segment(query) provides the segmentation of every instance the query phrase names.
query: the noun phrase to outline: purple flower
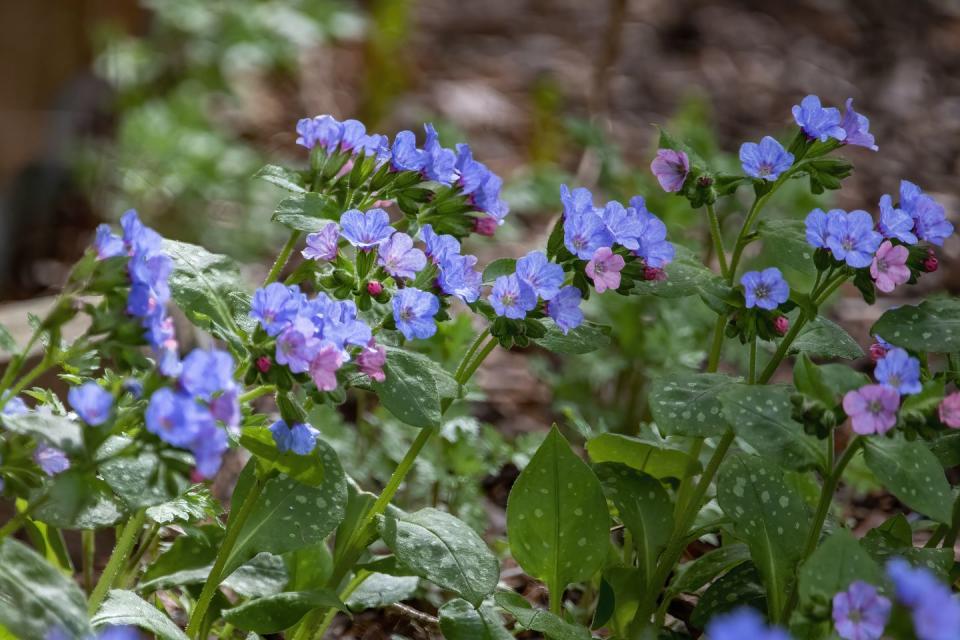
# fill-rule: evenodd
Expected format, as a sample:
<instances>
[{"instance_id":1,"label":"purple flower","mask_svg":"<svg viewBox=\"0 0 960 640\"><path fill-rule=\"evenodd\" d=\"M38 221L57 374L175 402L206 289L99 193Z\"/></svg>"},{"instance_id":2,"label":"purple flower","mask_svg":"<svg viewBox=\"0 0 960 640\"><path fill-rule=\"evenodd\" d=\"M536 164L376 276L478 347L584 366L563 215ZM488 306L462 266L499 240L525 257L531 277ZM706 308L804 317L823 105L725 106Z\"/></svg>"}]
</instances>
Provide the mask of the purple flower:
<instances>
[{"instance_id":1,"label":"purple flower","mask_svg":"<svg viewBox=\"0 0 960 640\"><path fill-rule=\"evenodd\" d=\"M890 600L880 595L875 587L863 581L854 581L847 590L834 595L832 615L837 634L846 640L880 640L892 609Z\"/></svg>"},{"instance_id":2,"label":"purple flower","mask_svg":"<svg viewBox=\"0 0 960 640\"><path fill-rule=\"evenodd\" d=\"M646 267L657 269L661 269L671 262L675 255L675 248L673 244L666 240L667 229L664 223L655 215L647 210L644 198L640 196L634 196L630 201L630 208L636 211L642 223L642 228L639 238L639 248L633 253L643 260Z\"/></svg>"},{"instance_id":3,"label":"purple flower","mask_svg":"<svg viewBox=\"0 0 960 640\"><path fill-rule=\"evenodd\" d=\"M766 135L759 144L750 142L743 143L740 148L739 156L744 172L749 176L769 181L774 181L793 164L794 156L789 152L775 139Z\"/></svg>"},{"instance_id":4,"label":"purple flower","mask_svg":"<svg viewBox=\"0 0 960 640\"><path fill-rule=\"evenodd\" d=\"M430 259L433 264L442 264L448 257L459 255L461 248L459 241L453 236L446 234L437 234L433 229L432 225L426 224L421 227L421 237L425 244L425 254Z\"/></svg>"},{"instance_id":5,"label":"purple flower","mask_svg":"<svg viewBox=\"0 0 960 640\"><path fill-rule=\"evenodd\" d=\"M70 468L70 462L65 453L61 450L41 441L36 447L33 454L33 461L40 467L43 472L49 476L53 476L63 472Z\"/></svg>"},{"instance_id":6,"label":"purple flower","mask_svg":"<svg viewBox=\"0 0 960 640\"><path fill-rule=\"evenodd\" d=\"M483 183L481 187L470 196L473 204L479 211L484 212L499 225L509 213L509 206L500 196L503 182L501 178L495 174L490 173L488 177Z\"/></svg>"},{"instance_id":7,"label":"purple flower","mask_svg":"<svg viewBox=\"0 0 960 640\"><path fill-rule=\"evenodd\" d=\"M220 394L211 400L209 404L210 413L215 419L220 421L229 428L234 429L239 425L240 419L239 391L236 387Z\"/></svg>"},{"instance_id":8,"label":"purple flower","mask_svg":"<svg viewBox=\"0 0 960 640\"><path fill-rule=\"evenodd\" d=\"M914 230L918 238L924 241L942 247L945 239L953 233L954 227L946 218L944 208L928 195L923 195L918 198L910 211L915 223Z\"/></svg>"},{"instance_id":9,"label":"purple flower","mask_svg":"<svg viewBox=\"0 0 960 640\"><path fill-rule=\"evenodd\" d=\"M560 265L550 262L545 254L540 251L533 251L516 261L516 274L519 279L533 289L534 293L544 300L550 300L557 294L564 281L564 274L563 269Z\"/></svg>"},{"instance_id":10,"label":"purple flower","mask_svg":"<svg viewBox=\"0 0 960 640\"><path fill-rule=\"evenodd\" d=\"M383 368L386 362L386 350L382 345L378 345L373 338L369 343L362 348L356 359L357 365L360 371L375 381L379 382L383 382L386 377Z\"/></svg>"},{"instance_id":11,"label":"purple flower","mask_svg":"<svg viewBox=\"0 0 960 640\"><path fill-rule=\"evenodd\" d=\"M809 244L816 248L827 248L827 242L829 235L827 226L829 215L821 209L818 208L811 211L805 219L806 233L806 238ZM831 210L831 214L837 213L844 216L843 210L836 210Z\"/></svg>"},{"instance_id":12,"label":"purple flower","mask_svg":"<svg viewBox=\"0 0 960 640\"><path fill-rule=\"evenodd\" d=\"M113 257L124 255L125 251L123 240L118 236L112 233L110 226L106 224L102 224L97 227L94 244L97 254L98 259L102 260Z\"/></svg>"},{"instance_id":13,"label":"purple flower","mask_svg":"<svg viewBox=\"0 0 960 640\"><path fill-rule=\"evenodd\" d=\"M708 623L706 629L707 636L712 640L789 640L789 635L779 628L767 626L762 616L754 609L744 606L727 613L714 616Z\"/></svg>"},{"instance_id":14,"label":"purple flower","mask_svg":"<svg viewBox=\"0 0 960 640\"><path fill-rule=\"evenodd\" d=\"M309 370L310 363L317 353L321 345L321 341L314 337L317 328L309 319L299 316L292 325L283 331L278 338L276 344L275 359L278 364L285 365L294 373L302 373Z\"/></svg>"},{"instance_id":15,"label":"purple flower","mask_svg":"<svg viewBox=\"0 0 960 640\"><path fill-rule=\"evenodd\" d=\"M925 195L919 186L907 180L901 180L899 192L899 201L898 206L905 211L911 214L919 199Z\"/></svg>"},{"instance_id":16,"label":"purple flower","mask_svg":"<svg viewBox=\"0 0 960 640\"><path fill-rule=\"evenodd\" d=\"M886 194L881 197L879 204L881 214L877 228L885 238L897 239L907 244L917 244L917 236L912 232L914 225L913 216L899 208L894 208L891 196Z\"/></svg>"},{"instance_id":17,"label":"purple flower","mask_svg":"<svg viewBox=\"0 0 960 640\"><path fill-rule=\"evenodd\" d=\"M203 424L200 431L189 447L194 456L197 473L203 478L213 477L219 469L222 463L223 456L229 445L226 434L222 429L216 427L211 420Z\"/></svg>"},{"instance_id":18,"label":"purple flower","mask_svg":"<svg viewBox=\"0 0 960 640\"><path fill-rule=\"evenodd\" d=\"M322 115L311 118L305 118L298 121L296 130L299 135L295 143L308 149L320 145L329 153L335 151L343 135L343 125L330 115Z\"/></svg>"},{"instance_id":19,"label":"purple flower","mask_svg":"<svg viewBox=\"0 0 960 640\"><path fill-rule=\"evenodd\" d=\"M457 153L455 166L458 175L457 182L461 192L465 195L472 194L480 190L491 175L490 170L482 163L474 159L469 144L456 144Z\"/></svg>"},{"instance_id":20,"label":"purple flower","mask_svg":"<svg viewBox=\"0 0 960 640\"><path fill-rule=\"evenodd\" d=\"M417 248L413 248L413 240L407 233L396 232L380 247L378 254L378 264L383 267L385 271L396 279L411 279L415 277L416 273L424 269L427 262L424 252Z\"/></svg>"},{"instance_id":21,"label":"purple flower","mask_svg":"<svg viewBox=\"0 0 960 640\"><path fill-rule=\"evenodd\" d=\"M130 254L149 254L161 252L162 237L153 230L143 225L135 209L130 209L121 216L120 224L123 230L123 238L124 244Z\"/></svg>"},{"instance_id":22,"label":"purple flower","mask_svg":"<svg viewBox=\"0 0 960 640\"><path fill-rule=\"evenodd\" d=\"M875 143L875 138L869 131L869 118L854 111L852 106L853 98L848 98L845 104L845 111L840 126L844 129L845 133L844 143L851 145L862 146L877 152L878 147Z\"/></svg>"},{"instance_id":23,"label":"purple flower","mask_svg":"<svg viewBox=\"0 0 960 640\"><path fill-rule=\"evenodd\" d=\"M640 238L644 233L647 226L636 208L632 207L626 208L618 202L611 201L599 212L600 216L615 242L631 250L638 250L640 246Z\"/></svg>"},{"instance_id":24,"label":"purple flower","mask_svg":"<svg viewBox=\"0 0 960 640\"><path fill-rule=\"evenodd\" d=\"M585 213L594 213L595 209L593 205L591 192L585 188L581 187L575 189L571 192L565 184L561 184L560 189L560 196L565 220L578 217Z\"/></svg>"},{"instance_id":25,"label":"purple flower","mask_svg":"<svg viewBox=\"0 0 960 640\"><path fill-rule=\"evenodd\" d=\"M670 193L678 192L682 189L690 168L687 153L670 149L659 149L655 158L651 164L651 169L663 190Z\"/></svg>"},{"instance_id":26,"label":"purple flower","mask_svg":"<svg viewBox=\"0 0 960 640\"><path fill-rule=\"evenodd\" d=\"M955 392L948 395L943 399L938 408L938 415L942 423L952 429L960 429L960 392Z\"/></svg>"},{"instance_id":27,"label":"purple flower","mask_svg":"<svg viewBox=\"0 0 960 640\"><path fill-rule=\"evenodd\" d=\"M489 300L497 315L513 319L522 319L526 317L527 313L535 308L537 303L537 297L532 287L522 280L515 273L508 276L499 276L495 281L490 294Z\"/></svg>"},{"instance_id":28,"label":"purple flower","mask_svg":"<svg viewBox=\"0 0 960 640\"><path fill-rule=\"evenodd\" d=\"M407 129L396 134L392 147L391 168L395 171L412 171L419 172L423 170L427 161L427 155L424 151L417 148L415 134Z\"/></svg>"},{"instance_id":29,"label":"purple flower","mask_svg":"<svg viewBox=\"0 0 960 640\"><path fill-rule=\"evenodd\" d=\"M451 255L442 262L439 269L438 283L444 294L456 296L468 304L475 302L480 296L482 281L482 274L474 269L478 257L471 255L462 256L458 255Z\"/></svg>"},{"instance_id":30,"label":"purple flower","mask_svg":"<svg viewBox=\"0 0 960 640\"><path fill-rule=\"evenodd\" d=\"M892 348L877 363L874 374L877 381L895 389L902 395L909 395L919 393L922 389L920 378L920 363L918 359L910 356L903 348Z\"/></svg>"},{"instance_id":31,"label":"purple flower","mask_svg":"<svg viewBox=\"0 0 960 640\"><path fill-rule=\"evenodd\" d=\"M745 305L747 309L756 307L767 310L774 310L781 304L787 301L789 297L789 286L778 268L771 267L760 271L751 271L744 274L740 281L744 288Z\"/></svg>"},{"instance_id":32,"label":"purple flower","mask_svg":"<svg viewBox=\"0 0 960 640\"><path fill-rule=\"evenodd\" d=\"M68 402L81 419L89 425L94 426L100 426L109 419L114 400L113 395L91 380L77 387L72 387L68 393Z\"/></svg>"},{"instance_id":33,"label":"purple flower","mask_svg":"<svg viewBox=\"0 0 960 640\"><path fill-rule=\"evenodd\" d=\"M342 132L339 145L341 150L358 152L363 149L368 142L365 126L362 122L354 119L349 119L342 122ZM374 139L373 144L374 150L379 143L379 139Z\"/></svg>"},{"instance_id":34,"label":"purple flower","mask_svg":"<svg viewBox=\"0 0 960 640\"><path fill-rule=\"evenodd\" d=\"M620 272L626 264L623 257L614 253L607 247L600 247L585 267L586 275L591 278L598 293L602 293L608 289L616 290L620 286L621 280Z\"/></svg>"},{"instance_id":35,"label":"purple flower","mask_svg":"<svg viewBox=\"0 0 960 640\"><path fill-rule=\"evenodd\" d=\"M854 431L861 435L882 434L890 430L896 423L900 400L900 393L891 386L880 384L871 384L846 393L842 403L843 409L850 418Z\"/></svg>"},{"instance_id":36,"label":"purple flower","mask_svg":"<svg viewBox=\"0 0 960 640\"><path fill-rule=\"evenodd\" d=\"M579 307L582 297L580 290L573 286L569 285L563 287L556 296L547 302L546 308L548 316L553 320L565 335L571 330L581 325L584 319L583 313Z\"/></svg>"},{"instance_id":37,"label":"purple flower","mask_svg":"<svg viewBox=\"0 0 960 640\"><path fill-rule=\"evenodd\" d=\"M456 155L452 150L444 148L440 145L438 134L432 124L425 124L426 138L424 149L426 156L426 162L423 170L427 178L446 185L452 184L455 175Z\"/></svg>"},{"instance_id":38,"label":"purple flower","mask_svg":"<svg viewBox=\"0 0 960 640\"><path fill-rule=\"evenodd\" d=\"M896 597L899 602L912 610L914 629L918 640L957 640L957 631L960 627L960 603L948 587L935 578L929 570L921 567L914 568L906 561L900 558L896 558L887 563L886 569L888 576L894 584Z\"/></svg>"},{"instance_id":39,"label":"purple flower","mask_svg":"<svg viewBox=\"0 0 960 640\"><path fill-rule=\"evenodd\" d=\"M827 223L827 245L836 259L844 261L851 267L862 268L869 266L873 260L873 256L883 239L880 233L874 230L873 218L865 211L857 210L844 214L839 210L832 210L828 216Z\"/></svg>"},{"instance_id":40,"label":"purple flower","mask_svg":"<svg viewBox=\"0 0 960 640\"><path fill-rule=\"evenodd\" d=\"M250 317L258 321L269 336L275 336L289 326L300 309L302 298L298 287L288 287L280 283L275 282L256 290L252 300Z\"/></svg>"},{"instance_id":41,"label":"purple flower","mask_svg":"<svg viewBox=\"0 0 960 640\"><path fill-rule=\"evenodd\" d=\"M439 299L434 295L416 288L410 287L398 290L392 301L394 318L397 328L408 340L429 338L435 334L437 329L434 317L439 312Z\"/></svg>"},{"instance_id":42,"label":"purple flower","mask_svg":"<svg viewBox=\"0 0 960 640\"><path fill-rule=\"evenodd\" d=\"M611 246L613 242L613 237L600 217L591 211L585 211L580 214L566 217L564 221L564 242L567 249L582 260L589 260L598 248Z\"/></svg>"},{"instance_id":43,"label":"purple flower","mask_svg":"<svg viewBox=\"0 0 960 640\"><path fill-rule=\"evenodd\" d=\"M175 392L171 389L165 387L158 390L152 395L145 414L146 429L164 441L176 447L188 447L196 438L206 421L212 422L212 417L191 397L185 394Z\"/></svg>"},{"instance_id":44,"label":"purple flower","mask_svg":"<svg viewBox=\"0 0 960 640\"><path fill-rule=\"evenodd\" d=\"M819 96L809 95L802 100L800 105L793 106L792 112L796 122L810 139L818 139L822 142L826 142L829 137L843 142L847 133L841 125L841 118L839 110L835 108L822 108Z\"/></svg>"},{"instance_id":45,"label":"purple flower","mask_svg":"<svg viewBox=\"0 0 960 640\"><path fill-rule=\"evenodd\" d=\"M334 345L327 343L320 348L310 363L309 374L315 385L320 391L332 391L337 388L337 380L336 373L343 364L343 352Z\"/></svg>"},{"instance_id":46,"label":"purple flower","mask_svg":"<svg viewBox=\"0 0 960 640\"><path fill-rule=\"evenodd\" d=\"M319 431L311 426L303 423L297 423L290 427L282 420L278 420L269 427L278 451L282 453L291 451L299 455L309 455L315 448Z\"/></svg>"},{"instance_id":47,"label":"purple flower","mask_svg":"<svg viewBox=\"0 0 960 640\"><path fill-rule=\"evenodd\" d=\"M4 403L1 399L0 402L3 406L0 415L7 415L9 416L25 414L29 412L29 409L22 398L16 396L8 399Z\"/></svg>"},{"instance_id":48,"label":"purple flower","mask_svg":"<svg viewBox=\"0 0 960 640\"><path fill-rule=\"evenodd\" d=\"M381 209L371 209L364 214L355 208L346 212L341 216L340 223L342 230L342 236L354 247L367 251L386 242L396 230L391 226L387 212Z\"/></svg>"},{"instance_id":49,"label":"purple flower","mask_svg":"<svg viewBox=\"0 0 960 640\"><path fill-rule=\"evenodd\" d=\"M322 261L332 261L337 257L340 228L337 223L329 222L320 231L309 234L306 239L306 248L301 252L304 258Z\"/></svg>"},{"instance_id":50,"label":"purple flower","mask_svg":"<svg viewBox=\"0 0 960 640\"><path fill-rule=\"evenodd\" d=\"M233 358L228 352L215 349L208 350L202 349L195 349L183 360L179 383L182 389L192 396L208 401L217 393L235 388L236 384L233 379L233 373L235 365Z\"/></svg>"}]
</instances>

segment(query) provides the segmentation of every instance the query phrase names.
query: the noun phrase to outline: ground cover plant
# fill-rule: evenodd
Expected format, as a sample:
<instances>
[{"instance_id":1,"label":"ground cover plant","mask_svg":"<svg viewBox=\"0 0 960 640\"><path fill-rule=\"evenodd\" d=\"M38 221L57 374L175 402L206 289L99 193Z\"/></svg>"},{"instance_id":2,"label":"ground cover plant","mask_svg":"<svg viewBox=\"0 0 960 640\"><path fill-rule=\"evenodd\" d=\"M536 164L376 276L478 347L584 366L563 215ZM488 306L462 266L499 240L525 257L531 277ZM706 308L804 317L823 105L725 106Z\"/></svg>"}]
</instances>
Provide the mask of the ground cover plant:
<instances>
[{"instance_id":1,"label":"ground cover plant","mask_svg":"<svg viewBox=\"0 0 960 640\"><path fill-rule=\"evenodd\" d=\"M682 637L737 638L960 638L960 604L953 592L960 501L945 472L960 463L960 392L956 390L960 349L960 301L945 296L886 311L872 328L872 377L840 362L864 355L858 342L821 313L833 293L849 282L868 303L937 269L936 249L954 232L942 206L910 181L894 182L875 210L806 209L789 218L764 219L765 206L787 185L803 184L813 193L839 189L854 167L832 152L845 146L877 151L868 121L848 100L842 111L808 95L792 110L797 129L786 145L770 136L740 146L740 172L715 170L690 147L663 131L650 168L661 188L701 213L711 241L705 258L675 241L643 196L601 204L583 187L561 186L557 219L544 246L517 259L504 257L483 265L460 244L470 235L491 238L509 219L500 178L474 157L468 144L444 147L432 125L388 137L367 132L363 123L323 115L296 124L304 167L265 166L255 176L288 191L272 218L288 235L262 285L249 288L231 258L159 235L128 210L117 230L103 224L48 316L33 319L34 334L21 346L1 332L3 348L15 354L0 379L0 482L15 515L0 527L0 636L32 638L136 637L197 638L279 634L300 640L323 637L339 614L400 603L422 584L431 584L437 616L400 606L450 639L507 638L523 633L557 639ZM463 411L472 377L495 350L536 348L576 357L608 345L617 332L589 320L580 305L593 296L656 296L669 305L700 299L713 318L704 360L652 379L648 402L653 421L634 434L588 432L585 459L556 426L548 427L509 492L505 543L496 552L469 523L438 507L406 511L393 504L426 446L440 432L452 444L448 418ZM336 408L357 392L419 432L380 487L365 486L354 477ZM856 458L907 509L857 539L831 509L843 473ZM249 456L227 506L217 503L208 488L231 448ZM546 589L546 609L507 587L500 578L506 556ZM176 306L214 345L183 353L171 314ZM98 577L90 560L97 529L116 528L114 549ZM81 531L86 560L77 571L65 549L63 531ZM739 193L753 196L745 215L720 218L717 205ZM70 385L65 402L33 382L51 369ZM458 365L422 346L439 332ZM80 338L65 342L62 328L81 315L88 323ZM462 344L451 336L473 325L479 330ZM743 355L720 367L730 344ZM710 548L692 559L685 552L696 544ZM466 458L449 448L450 466Z\"/></svg>"}]
</instances>

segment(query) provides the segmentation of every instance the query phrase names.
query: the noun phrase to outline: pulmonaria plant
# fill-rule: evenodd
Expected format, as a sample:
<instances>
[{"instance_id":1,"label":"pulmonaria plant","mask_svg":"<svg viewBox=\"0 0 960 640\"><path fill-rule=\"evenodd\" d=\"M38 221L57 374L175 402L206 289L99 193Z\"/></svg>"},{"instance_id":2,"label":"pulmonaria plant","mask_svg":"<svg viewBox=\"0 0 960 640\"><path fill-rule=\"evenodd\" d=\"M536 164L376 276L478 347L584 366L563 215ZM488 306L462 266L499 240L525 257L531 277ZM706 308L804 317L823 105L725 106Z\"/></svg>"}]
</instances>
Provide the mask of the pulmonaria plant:
<instances>
[{"instance_id":1,"label":"pulmonaria plant","mask_svg":"<svg viewBox=\"0 0 960 640\"><path fill-rule=\"evenodd\" d=\"M937 269L936 252L954 231L942 206L910 181L901 181L898 199L884 195L876 212L820 208L761 225L764 207L788 180L806 178L814 195L838 188L853 167L832 152L851 145L877 151L867 118L847 104L842 112L809 95L792 110L798 129L786 145L769 135L740 146L741 174L719 173L693 149L663 132L651 169L662 190L703 211L711 249L703 262L676 240L642 195L598 204L588 188L561 186L547 246L481 265L466 248L493 236L508 214L500 179L463 144L448 148L429 124L421 145L411 130L388 137L325 114L296 123L297 144L306 150L301 168L267 166L257 176L289 191L272 218L290 231L262 285L250 288L231 259L161 237L128 211L117 234L107 225L97 229L92 248L71 272L59 301L0 376L0 494L12 513L0 535L0 635L30 638L133 638L137 627L163 638L249 637L278 634L298 640L323 637L338 611L390 605L413 594L410 580L428 586L437 616L412 612L450 638L500 638L533 632L555 639L602 637L817 638L957 638L960 604L950 587L960 508L943 467L954 463L960 412L956 355L960 350L960 301L942 298L886 310L872 329L871 374L829 360L864 355L855 340L821 314L832 293L851 282L868 303ZM703 363L649 381L649 419L632 435L591 431L585 463L555 425L527 462L509 493L504 553L547 590L547 611L500 584L500 558L469 525L442 509L403 510L392 502L434 433L449 430L448 411L464 400L470 379L495 348L540 348L574 356L607 346L609 332L585 318L591 295L698 297L716 318ZM376 403L394 419L420 430L377 495L348 475L323 431L332 410L350 398ZM855 538L840 513L825 527L846 466L862 452L865 466L907 511ZM451 350L445 322L466 313L480 330L451 372L429 356ZM225 518L205 485L231 459L245 460ZM115 548L97 581L90 561L95 529L116 527ZM62 530L81 530L85 557L80 588L63 545ZM173 318L178 313L206 335L203 347L183 353ZM53 392L29 386L52 369L69 385L65 406ZM743 217L716 211L749 185L754 199ZM67 343L61 329L79 313L89 318L80 337ZM45 353L31 367L31 350L42 343ZM792 385L781 366L794 355ZM741 344L744 356L720 362Z\"/></svg>"}]
</instances>

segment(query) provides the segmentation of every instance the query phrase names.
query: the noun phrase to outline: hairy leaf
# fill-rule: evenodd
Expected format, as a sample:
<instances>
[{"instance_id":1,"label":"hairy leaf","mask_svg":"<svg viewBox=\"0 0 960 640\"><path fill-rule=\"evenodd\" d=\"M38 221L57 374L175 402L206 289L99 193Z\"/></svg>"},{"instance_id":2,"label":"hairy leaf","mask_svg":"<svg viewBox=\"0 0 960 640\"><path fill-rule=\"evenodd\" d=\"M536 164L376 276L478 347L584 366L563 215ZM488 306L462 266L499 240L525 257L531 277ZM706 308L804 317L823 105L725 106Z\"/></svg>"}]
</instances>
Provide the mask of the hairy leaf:
<instances>
[{"instance_id":1,"label":"hairy leaf","mask_svg":"<svg viewBox=\"0 0 960 640\"><path fill-rule=\"evenodd\" d=\"M650 409L656 423L665 433L697 437L710 437L723 435L729 426L724 416L719 396L722 392L735 386L739 380L726 375L714 373L700 373L689 371L669 374L655 380L652 384L650 392Z\"/></svg>"},{"instance_id":2,"label":"hairy leaf","mask_svg":"<svg viewBox=\"0 0 960 640\"><path fill-rule=\"evenodd\" d=\"M225 621L241 629L263 634L278 633L294 625L313 609L321 607L345 610L345 606L333 592L325 590L314 590L312 591L290 591L250 600L236 607L224 610L222 614Z\"/></svg>"},{"instance_id":3,"label":"hairy leaf","mask_svg":"<svg viewBox=\"0 0 960 640\"><path fill-rule=\"evenodd\" d=\"M447 640L510 640L514 637L505 628L499 614L492 607L482 606L476 608L468 602L462 599L455 599L446 603L440 608L438 613L441 631Z\"/></svg>"},{"instance_id":4,"label":"hairy leaf","mask_svg":"<svg viewBox=\"0 0 960 640\"><path fill-rule=\"evenodd\" d=\"M925 301L917 306L904 305L887 311L871 328L871 334L878 336L895 345L916 351L946 353L960 350L960 298L939 298Z\"/></svg>"},{"instance_id":5,"label":"hairy leaf","mask_svg":"<svg viewBox=\"0 0 960 640\"><path fill-rule=\"evenodd\" d=\"M156 607L150 604L131 591L115 589L110 591L106 599L91 620L91 624L98 629L111 626L135 626L148 631L158 638L165 640L187 640L186 634L168 617Z\"/></svg>"},{"instance_id":6,"label":"hairy leaf","mask_svg":"<svg viewBox=\"0 0 960 640\"><path fill-rule=\"evenodd\" d=\"M890 492L911 508L940 522L950 524L953 497L942 467L936 457L922 441L908 441L900 434L890 438L867 438L865 445L865 460L869 468Z\"/></svg>"}]
</instances>

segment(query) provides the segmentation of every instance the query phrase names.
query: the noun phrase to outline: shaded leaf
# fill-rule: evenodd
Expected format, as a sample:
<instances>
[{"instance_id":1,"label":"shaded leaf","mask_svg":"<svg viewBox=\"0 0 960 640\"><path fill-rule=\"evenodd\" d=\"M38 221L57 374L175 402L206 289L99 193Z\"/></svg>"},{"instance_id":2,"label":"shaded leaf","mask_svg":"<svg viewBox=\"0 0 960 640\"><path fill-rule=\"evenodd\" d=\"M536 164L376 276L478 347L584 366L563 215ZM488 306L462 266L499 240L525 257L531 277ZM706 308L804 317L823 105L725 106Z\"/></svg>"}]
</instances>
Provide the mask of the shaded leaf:
<instances>
[{"instance_id":1,"label":"shaded leaf","mask_svg":"<svg viewBox=\"0 0 960 640\"><path fill-rule=\"evenodd\" d=\"M835 593L846 590L853 581L860 580L876 585L883 584L884 574L880 567L860 545L858 541L846 530L840 529L824 541L799 569L799 596L802 603L825 605L830 601Z\"/></svg>"},{"instance_id":2,"label":"shaded leaf","mask_svg":"<svg viewBox=\"0 0 960 640\"><path fill-rule=\"evenodd\" d=\"M334 592L323 590L290 591L250 600L236 607L224 610L222 614L224 620L238 628L262 634L277 633L294 625L315 608L333 608L345 611L345 607Z\"/></svg>"},{"instance_id":3,"label":"shaded leaf","mask_svg":"<svg viewBox=\"0 0 960 640\"><path fill-rule=\"evenodd\" d=\"M719 614L741 607L748 606L761 611L766 608L766 597L759 574L752 563L743 563L733 568L710 586L700 598L691 616L691 623L696 627L702 629L710 619Z\"/></svg>"},{"instance_id":4,"label":"shaded leaf","mask_svg":"<svg viewBox=\"0 0 960 640\"><path fill-rule=\"evenodd\" d=\"M272 220L292 230L310 233L319 231L332 221L338 221L343 209L337 204L336 199L313 192L295 194L281 201L272 215Z\"/></svg>"},{"instance_id":5,"label":"shaded leaf","mask_svg":"<svg viewBox=\"0 0 960 640\"><path fill-rule=\"evenodd\" d=\"M462 599L454 599L444 604L438 611L441 631L447 640L510 640L514 637L505 628L499 614L490 607L486 606L475 608L468 602Z\"/></svg>"},{"instance_id":6,"label":"shaded leaf","mask_svg":"<svg viewBox=\"0 0 960 640\"><path fill-rule=\"evenodd\" d=\"M868 467L890 492L909 507L940 522L950 524L953 497L942 467L936 457L922 441L907 441L900 433L892 437L867 438L865 442L865 460Z\"/></svg>"},{"instance_id":7,"label":"shaded leaf","mask_svg":"<svg viewBox=\"0 0 960 640\"><path fill-rule=\"evenodd\" d=\"M150 604L131 591L115 589L110 591L97 613L91 619L91 624L98 629L110 626L134 626L148 631L158 638L165 640L186 640L187 636L174 622L156 607Z\"/></svg>"},{"instance_id":8,"label":"shaded leaf","mask_svg":"<svg viewBox=\"0 0 960 640\"><path fill-rule=\"evenodd\" d=\"M800 273L815 276L817 271L813 258L814 249L808 242L806 238L806 226L804 221L800 220L776 219L778 220L763 220L757 225L757 230L763 242L763 256L771 258L768 263L784 265Z\"/></svg>"},{"instance_id":9,"label":"shaded leaf","mask_svg":"<svg viewBox=\"0 0 960 640\"><path fill-rule=\"evenodd\" d=\"M303 181L303 177L299 172L293 171L277 165L267 164L257 171L253 177L258 178L289 191L297 193L303 193L307 190L302 186Z\"/></svg>"},{"instance_id":10,"label":"shaded leaf","mask_svg":"<svg viewBox=\"0 0 960 640\"><path fill-rule=\"evenodd\" d=\"M688 454L677 446L662 440L648 439L620 434L604 433L593 438L587 442L587 450L591 459L596 463L617 462L657 478L682 478L688 473L696 473L700 468L699 462L690 458Z\"/></svg>"},{"instance_id":11,"label":"shaded leaf","mask_svg":"<svg viewBox=\"0 0 960 640\"><path fill-rule=\"evenodd\" d=\"M906 305L886 311L871 329L871 334L878 336L895 345L914 351L946 353L960 350L960 298L939 298L925 301L917 306Z\"/></svg>"},{"instance_id":12,"label":"shaded leaf","mask_svg":"<svg viewBox=\"0 0 960 640\"><path fill-rule=\"evenodd\" d=\"M533 608L531 604L517 593L500 591L495 595L496 604L513 616L520 627L541 633L551 640L590 640L591 636L589 630L584 627L567 622L561 618L545 610Z\"/></svg>"},{"instance_id":13,"label":"shaded leaf","mask_svg":"<svg viewBox=\"0 0 960 640\"><path fill-rule=\"evenodd\" d=\"M674 578L668 587L671 594L692 593L698 590L721 575L745 562L749 561L750 555L748 547L742 544L728 544L705 554L679 567Z\"/></svg>"},{"instance_id":14,"label":"shaded leaf","mask_svg":"<svg viewBox=\"0 0 960 640\"><path fill-rule=\"evenodd\" d=\"M179 522L191 523L200 520L214 518L219 515L220 509L207 486L198 484L192 486L183 494L169 501L150 507L146 511L146 515L153 523L164 525Z\"/></svg>"},{"instance_id":15,"label":"shaded leaf","mask_svg":"<svg viewBox=\"0 0 960 640\"><path fill-rule=\"evenodd\" d=\"M350 611L359 612L368 609L380 608L411 598L417 590L419 579L415 576L395 576L379 573L371 573L346 600L346 606Z\"/></svg>"},{"instance_id":16,"label":"shaded leaf","mask_svg":"<svg viewBox=\"0 0 960 640\"><path fill-rule=\"evenodd\" d=\"M709 437L722 435L729 427L723 413L719 394L737 384L739 380L723 374L687 371L667 375L653 381L650 392L650 410L657 425L664 433L698 437Z\"/></svg>"},{"instance_id":17,"label":"shaded leaf","mask_svg":"<svg viewBox=\"0 0 960 640\"><path fill-rule=\"evenodd\" d=\"M546 330L545 336L538 338L533 338L532 342L543 348L556 353L577 355L593 352L610 344L610 327L586 321L577 327L564 334L552 319L547 318L541 321Z\"/></svg>"},{"instance_id":18,"label":"shaded leaf","mask_svg":"<svg viewBox=\"0 0 960 640\"><path fill-rule=\"evenodd\" d=\"M387 348L387 359L384 369L386 379L382 382L371 382L370 387L378 396L384 407L400 420L409 425L422 428L430 428L439 426L441 422L441 398L457 397L459 387L453 377L433 361L423 355L396 348Z\"/></svg>"},{"instance_id":19,"label":"shaded leaf","mask_svg":"<svg viewBox=\"0 0 960 640\"><path fill-rule=\"evenodd\" d=\"M789 349L789 353L793 354L802 352L812 357L852 359L863 357L864 353L859 344L840 326L821 315L805 325Z\"/></svg>"},{"instance_id":20,"label":"shaded leaf","mask_svg":"<svg viewBox=\"0 0 960 640\"><path fill-rule=\"evenodd\" d=\"M483 272L482 279L482 284L493 284L497 277L502 276L507 276L516 272L516 259L510 258L498 258L487 265Z\"/></svg>"},{"instance_id":21,"label":"shaded leaf","mask_svg":"<svg viewBox=\"0 0 960 640\"><path fill-rule=\"evenodd\" d=\"M78 468L69 470L56 476L52 480L47 493L47 499L33 512L33 517L55 527L63 529L95 529L113 525L120 521L124 514L123 506L106 483L89 472Z\"/></svg>"}]
</instances>

